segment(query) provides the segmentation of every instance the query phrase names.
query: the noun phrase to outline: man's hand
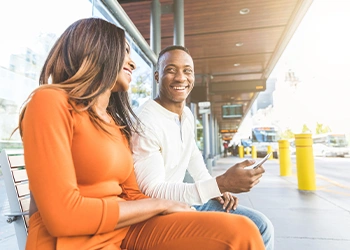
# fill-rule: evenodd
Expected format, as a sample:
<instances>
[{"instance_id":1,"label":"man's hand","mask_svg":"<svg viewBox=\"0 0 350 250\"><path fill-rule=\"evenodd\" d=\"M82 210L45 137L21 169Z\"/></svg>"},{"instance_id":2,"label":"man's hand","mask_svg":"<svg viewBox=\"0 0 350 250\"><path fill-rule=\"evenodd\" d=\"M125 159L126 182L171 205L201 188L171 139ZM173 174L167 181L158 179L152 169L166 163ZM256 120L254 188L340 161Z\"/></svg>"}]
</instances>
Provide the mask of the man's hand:
<instances>
[{"instance_id":1,"label":"man's hand","mask_svg":"<svg viewBox=\"0 0 350 250\"><path fill-rule=\"evenodd\" d=\"M234 196L230 193L229 192L225 192L221 197L213 198L215 199L221 204L223 205L223 209L225 209L227 213L228 212L232 209L232 210L236 210L238 203L238 198Z\"/></svg>"},{"instance_id":2,"label":"man's hand","mask_svg":"<svg viewBox=\"0 0 350 250\"><path fill-rule=\"evenodd\" d=\"M259 168L247 170L248 169L243 169L247 166L251 165L255 162L250 160L245 160L245 161L238 163L231 167L223 174L217 177L216 178L217 183L221 193L229 192L234 193L248 192L257 184L258 184L260 179L265 171L261 165Z\"/></svg>"}]
</instances>

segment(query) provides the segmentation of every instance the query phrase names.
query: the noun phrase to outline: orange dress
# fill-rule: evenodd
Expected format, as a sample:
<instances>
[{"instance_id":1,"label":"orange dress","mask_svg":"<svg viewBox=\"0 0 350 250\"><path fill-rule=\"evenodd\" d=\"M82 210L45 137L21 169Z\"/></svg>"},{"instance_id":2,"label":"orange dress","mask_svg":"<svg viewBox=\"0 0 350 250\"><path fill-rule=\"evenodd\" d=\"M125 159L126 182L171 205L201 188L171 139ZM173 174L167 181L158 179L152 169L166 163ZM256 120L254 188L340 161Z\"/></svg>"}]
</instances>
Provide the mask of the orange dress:
<instances>
[{"instance_id":1,"label":"orange dress","mask_svg":"<svg viewBox=\"0 0 350 250\"><path fill-rule=\"evenodd\" d=\"M126 140L117 125L104 125L113 136L107 134L94 126L86 112L76 113L68 102L68 97L64 92L52 89L44 89L35 93L29 102L22 122L24 153L30 189L36 202L39 211L31 215L26 250L53 249L63 250L114 249L138 249L142 250L173 249L265 249L259 232L255 225L245 217L213 212L186 212L154 217L141 223L115 230L119 216L119 201L149 198L140 192L134 175L132 157Z\"/></svg>"}]
</instances>

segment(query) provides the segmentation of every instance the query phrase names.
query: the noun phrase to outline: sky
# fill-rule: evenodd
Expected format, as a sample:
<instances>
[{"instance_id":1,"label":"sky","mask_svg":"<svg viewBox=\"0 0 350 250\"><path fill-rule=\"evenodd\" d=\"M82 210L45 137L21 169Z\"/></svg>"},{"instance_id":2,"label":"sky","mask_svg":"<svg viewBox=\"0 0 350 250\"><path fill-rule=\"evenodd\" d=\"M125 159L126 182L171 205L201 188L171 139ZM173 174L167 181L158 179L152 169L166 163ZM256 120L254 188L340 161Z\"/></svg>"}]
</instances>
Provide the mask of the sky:
<instances>
[{"instance_id":1,"label":"sky","mask_svg":"<svg viewBox=\"0 0 350 250\"><path fill-rule=\"evenodd\" d=\"M47 32L60 34L73 22L80 18L91 16L91 3L87 0L62 0L58 1L54 0L18 0L14 1L0 0L1 7L0 12L0 28L2 36L0 42L0 65L8 65L8 59L10 54L14 53L23 47L27 47L34 43L37 37L39 32Z\"/></svg>"},{"instance_id":2,"label":"sky","mask_svg":"<svg viewBox=\"0 0 350 250\"><path fill-rule=\"evenodd\" d=\"M10 34L15 36L19 35L22 36L21 33L26 36L30 36L34 27L43 31L62 33L66 27L67 27L80 16L86 17L92 14L91 3L87 0L59 0L61 1L53 0L18 0L14 1L0 0L2 8L0 18L2 25L1 29L5 29ZM10 25L3 25L7 23ZM54 22L51 20L57 20Z\"/></svg>"},{"instance_id":3,"label":"sky","mask_svg":"<svg viewBox=\"0 0 350 250\"><path fill-rule=\"evenodd\" d=\"M330 126L332 130L347 130L346 132L350 134L350 117L346 109L350 106L350 36L349 28L350 20L350 1L346 0L314 0L288 45L272 73L269 77L277 77L280 85L284 80L284 73L291 69L300 80L298 87L299 92L296 99L298 105L290 104L298 109L294 118L295 123L305 122L314 123L318 122Z\"/></svg>"}]
</instances>

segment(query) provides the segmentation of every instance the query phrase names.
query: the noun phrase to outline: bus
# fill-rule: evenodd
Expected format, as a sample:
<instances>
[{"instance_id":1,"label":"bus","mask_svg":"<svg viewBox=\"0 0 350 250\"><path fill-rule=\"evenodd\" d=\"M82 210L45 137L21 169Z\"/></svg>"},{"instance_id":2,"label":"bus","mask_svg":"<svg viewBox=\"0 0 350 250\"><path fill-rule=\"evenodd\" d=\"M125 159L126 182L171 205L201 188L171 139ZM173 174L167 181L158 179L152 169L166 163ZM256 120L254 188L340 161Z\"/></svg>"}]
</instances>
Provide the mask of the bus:
<instances>
[{"instance_id":1,"label":"bus","mask_svg":"<svg viewBox=\"0 0 350 250\"><path fill-rule=\"evenodd\" d=\"M273 126L259 126L261 127L256 127L252 128L252 138L251 136L252 142L251 146L255 146L257 154L257 157L264 157L267 153L268 146L271 146L273 151L273 158L278 158L278 146L279 134L277 129Z\"/></svg>"},{"instance_id":2,"label":"bus","mask_svg":"<svg viewBox=\"0 0 350 250\"><path fill-rule=\"evenodd\" d=\"M317 156L333 156L342 157L349 156L350 154L350 148L345 134L341 133L326 133L324 134L320 134L314 135L312 136L313 142L313 147L314 155Z\"/></svg>"}]
</instances>

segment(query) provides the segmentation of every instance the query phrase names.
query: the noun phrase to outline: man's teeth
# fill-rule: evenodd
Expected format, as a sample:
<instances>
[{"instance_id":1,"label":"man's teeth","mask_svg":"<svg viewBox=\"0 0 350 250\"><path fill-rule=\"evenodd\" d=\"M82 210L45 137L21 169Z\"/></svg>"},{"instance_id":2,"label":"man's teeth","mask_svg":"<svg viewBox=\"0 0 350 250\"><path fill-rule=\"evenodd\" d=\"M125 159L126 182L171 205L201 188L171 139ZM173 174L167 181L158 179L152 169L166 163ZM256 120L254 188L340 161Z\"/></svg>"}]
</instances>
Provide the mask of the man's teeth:
<instances>
[{"instance_id":1,"label":"man's teeth","mask_svg":"<svg viewBox=\"0 0 350 250\"><path fill-rule=\"evenodd\" d=\"M186 88L184 87L173 87L174 89L179 90L184 90Z\"/></svg>"}]
</instances>

